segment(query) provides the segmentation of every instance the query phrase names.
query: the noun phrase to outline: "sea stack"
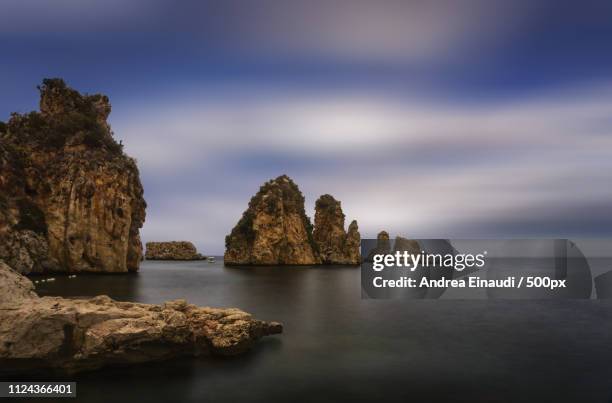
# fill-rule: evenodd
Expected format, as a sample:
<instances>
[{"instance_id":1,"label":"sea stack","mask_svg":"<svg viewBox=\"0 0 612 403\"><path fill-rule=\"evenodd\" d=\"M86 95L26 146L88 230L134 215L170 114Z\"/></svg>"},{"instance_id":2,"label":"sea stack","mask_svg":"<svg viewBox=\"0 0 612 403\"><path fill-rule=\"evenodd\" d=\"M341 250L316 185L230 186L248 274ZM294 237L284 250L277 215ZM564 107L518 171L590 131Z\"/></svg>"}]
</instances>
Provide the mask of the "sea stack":
<instances>
[{"instance_id":1,"label":"sea stack","mask_svg":"<svg viewBox=\"0 0 612 403\"><path fill-rule=\"evenodd\" d=\"M56 271L79 272L120 272L137 271L142 257L142 248L139 233L144 221L146 204L143 198L143 191L135 161L124 153L121 144L116 142L106 120L112 108L105 95L83 95L67 86L62 79L45 79L40 87L40 111L23 114L13 114L7 123L0 122L0 257L21 273Z\"/></svg>"},{"instance_id":2,"label":"sea stack","mask_svg":"<svg viewBox=\"0 0 612 403\"><path fill-rule=\"evenodd\" d=\"M408 239L400 236L396 236L394 244L394 252L400 251L403 252L408 252L409 254L413 254L417 255L421 253L421 247L418 241L412 239Z\"/></svg>"},{"instance_id":3,"label":"sea stack","mask_svg":"<svg viewBox=\"0 0 612 403\"><path fill-rule=\"evenodd\" d=\"M312 225L305 212L304 205L304 197L295 183L286 174L265 183L250 201L248 207L237 224L226 238L226 249L224 257L224 263L230 265L310 265L320 263L317 249L317 245L312 236Z\"/></svg>"},{"instance_id":4,"label":"sea stack","mask_svg":"<svg viewBox=\"0 0 612 403\"><path fill-rule=\"evenodd\" d=\"M316 202L315 207L315 225L313 233L313 238L317 244L320 257L323 264L337 264L356 265L360 263L360 236L357 223L354 219L349 226L348 233L345 230L345 216L342 210L340 201L337 201L332 195L326 194L320 197Z\"/></svg>"},{"instance_id":5,"label":"sea stack","mask_svg":"<svg viewBox=\"0 0 612 403\"><path fill-rule=\"evenodd\" d=\"M370 251L364 261L372 262L374 255L381 254L387 254L391 253L391 247L390 238L388 232L383 230L377 234L377 241L376 246L372 249Z\"/></svg>"},{"instance_id":6,"label":"sea stack","mask_svg":"<svg viewBox=\"0 0 612 403\"><path fill-rule=\"evenodd\" d=\"M390 245L390 238L388 232L383 230L384 231L380 231L377 235L377 248L381 251L378 253L390 253L391 246Z\"/></svg>"}]
</instances>

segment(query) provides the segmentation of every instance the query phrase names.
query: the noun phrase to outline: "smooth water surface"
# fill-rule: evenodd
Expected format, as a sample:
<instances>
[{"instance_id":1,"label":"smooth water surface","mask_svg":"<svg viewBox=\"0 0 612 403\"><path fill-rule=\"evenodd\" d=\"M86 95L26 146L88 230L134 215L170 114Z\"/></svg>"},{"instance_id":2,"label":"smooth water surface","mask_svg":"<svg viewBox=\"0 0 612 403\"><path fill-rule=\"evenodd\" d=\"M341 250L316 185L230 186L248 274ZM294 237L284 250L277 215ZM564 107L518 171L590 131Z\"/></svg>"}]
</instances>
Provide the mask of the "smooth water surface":
<instances>
[{"instance_id":1,"label":"smooth water surface","mask_svg":"<svg viewBox=\"0 0 612 403\"><path fill-rule=\"evenodd\" d=\"M228 359L208 359L186 358L125 368L104 369L75 376L79 402L220 402L259 401L263 402L418 401L520 402L529 401L607 402L612 395L612 302L591 300L522 301L513 300L361 300L359 267L281 267L229 268L218 262L155 262L145 261L137 275L80 275L74 279L56 276L57 281L38 286L38 292L43 295L88 296L107 294L116 299L152 303L179 298L201 305L242 308L260 319L284 322L284 334L263 339L246 355Z\"/></svg>"}]
</instances>

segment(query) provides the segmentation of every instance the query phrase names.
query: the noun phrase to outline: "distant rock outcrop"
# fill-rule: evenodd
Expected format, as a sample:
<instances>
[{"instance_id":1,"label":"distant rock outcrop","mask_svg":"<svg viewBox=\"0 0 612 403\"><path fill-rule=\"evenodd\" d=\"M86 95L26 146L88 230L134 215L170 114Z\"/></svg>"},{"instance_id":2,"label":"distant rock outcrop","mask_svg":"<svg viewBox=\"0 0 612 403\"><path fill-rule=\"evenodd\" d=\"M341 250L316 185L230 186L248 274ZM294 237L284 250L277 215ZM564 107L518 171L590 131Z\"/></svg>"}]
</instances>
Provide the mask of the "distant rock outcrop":
<instances>
[{"instance_id":1,"label":"distant rock outcrop","mask_svg":"<svg viewBox=\"0 0 612 403\"><path fill-rule=\"evenodd\" d=\"M321 263L317 251L317 245L312 236L312 225L304 210L304 198L297 185L287 175L283 175L265 183L250 201L248 207L237 224L226 238L226 249L224 257L225 264L232 265L309 265Z\"/></svg>"},{"instance_id":2,"label":"distant rock outcrop","mask_svg":"<svg viewBox=\"0 0 612 403\"><path fill-rule=\"evenodd\" d=\"M387 232L383 230L377 234L377 248L381 251L378 253L389 253L391 249L390 238L388 232Z\"/></svg>"},{"instance_id":3,"label":"distant rock outcrop","mask_svg":"<svg viewBox=\"0 0 612 403\"><path fill-rule=\"evenodd\" d=\"M148 260L201 260L206 258L198 252L193 243L186 241L173 241L169 242L146 242L146 249L145 258Z\"/></svg>"},{"instance_id":4,"label":"distant rock outcrop","mask_svg":"<svg viewBox=\"0 0 612 403\"><path fill-rule=\"evenodd\" d=\"M360 234L358 230L358 225L356 220L354 220L349 224L345 245L345 256L349 264L353 264L358 265L361 261L361 255L360 251L361 243L361 238Z\"/></svg>"},{"instance_id":5,"label":"distant rock outcrop","mask_svg":"<svg viewBox=\"0 0 612 403\"><path fill-rule=\"evenodd\" d=\"M342 210L340 201L338 201L332 196L328 194L322 196L316 201L315 208L315 224L313 233L313 237L318 246L320 257L323 264L344 264L355 265L360 263L360 255L359 251L360 243L360 236L357 223L354 219L349 226L348 234L345 230L345 216Z\"/></svg>"},{"instance_id":6,"label":"distant rock outcrop","mask_svg":"<svg viewBox=\"0 0 612 403\"><path fill-rule=\"evenodd\" d=\"M223 309L200 307L189 304L184 300L169 301L161 305L153 305L129 302L117 302L104 295L88 299L66 299L58 297L38 297L33 291L33 283L0 261L0 375L15 375L51 371L55 373L74 373L79 371L96 369L104 366L157 361L185 355L234 355L246 352L260 337L283 332L281 323L254 320L249 314L235 308Z\"/></svg>"},{"instance_id":7,"label":"distant rock outcrop","mask_svg":"<svg viewBox=\"0 0 612 403\"><path fill-rule=\"evenodd\" d=\"M379 232L377 236L377 242L376 246L372 249L370 251L364 261L372 262L374 255L381 254L387 254L391 253L391 247L390 238L388 232L384 231Z\"/></svg>"},{"instance_id":8,"label":"distant rock outcrop","mask_svg":"<svg viewBox=\"0 0 612 403\"><path fill-rule=\"evenodd\" d=\"M137 270L143 254L139 231L145 219L145 203L136 162L124 154L121 145L115 141L106 120L111 110L108 98L102 95L82 95L69 87L60 79L45 79L40 87L40 111L26 114L13 114L7 123L0 122L0 257L21 273L53 271L82 272L124 272Z\"/></svg>"},{"instance_id":9,"label":"distant rock outcrop","mask_svg":"<svg viewBox=\"0 0 612 403\"><path fill-rule=\"evenodd\" d=\"M405 238L400 236L397 236L394 243L394 251L408 252L410 254L418 255L422 251L418 241L410 239Z\"/></svg>"}]
</instances>

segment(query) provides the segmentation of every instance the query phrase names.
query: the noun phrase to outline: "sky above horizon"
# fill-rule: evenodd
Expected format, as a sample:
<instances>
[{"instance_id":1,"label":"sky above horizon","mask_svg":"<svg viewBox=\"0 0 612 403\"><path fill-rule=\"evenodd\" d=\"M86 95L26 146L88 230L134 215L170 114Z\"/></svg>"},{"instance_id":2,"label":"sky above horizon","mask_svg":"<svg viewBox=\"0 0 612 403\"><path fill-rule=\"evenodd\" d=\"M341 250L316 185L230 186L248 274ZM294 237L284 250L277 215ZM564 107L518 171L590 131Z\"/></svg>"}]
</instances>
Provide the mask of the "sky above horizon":
<instances>
[{"instance_id":1,"label":"sky above horizon","mask_svg":"<svg viewBox=\"0 0 612 403\"><path fill-rule=\"evenodd\" d=\"M88 0L6 0L0 3L0 44L3 54L0 65L0 120L7 120L10 113L37 110L38 94L35 87L45 77L61 77L80 92L108 94L114 108L109 119L116 137L138 161L148 206L142 240L192 240L202 253L223 254L224 240L261 184L284 173L292 177L305 195L307 213L313 218L315 198L327 192L340 199L348 221L357 218L363 238L374 237L379 230L416 238L608 237L612 236L612 2L606 1L321 1L243 1Z\"/></svg>"}]
</instances>

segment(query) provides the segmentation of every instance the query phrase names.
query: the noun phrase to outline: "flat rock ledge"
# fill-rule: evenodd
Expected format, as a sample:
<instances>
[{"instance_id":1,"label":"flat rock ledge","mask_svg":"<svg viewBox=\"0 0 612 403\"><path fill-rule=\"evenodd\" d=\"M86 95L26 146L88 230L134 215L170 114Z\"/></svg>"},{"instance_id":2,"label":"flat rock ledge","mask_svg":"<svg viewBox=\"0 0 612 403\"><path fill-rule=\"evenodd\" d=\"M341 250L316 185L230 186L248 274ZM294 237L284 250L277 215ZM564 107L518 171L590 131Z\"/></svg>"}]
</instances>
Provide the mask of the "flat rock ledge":
<instances>
[{"instance_id":1,"label":"flat rock ledge","mask_svg":"<svg viewBox=\"0 0 612 403\"><path fill-rule=\"evenodd\" d=\"M7 375L38 373L72 374L80 371L97 369L102 367L158 361L179 356L231 356L246 352L262 336L282 333L283 328L280 323L259 321L239 309L219 309L192 305L183 300L176 300L157 305L115 301L107 296L99 296L89 299L67 299L59 297L39 297L35 294L33 283L0 261L0 374Z\"/></svg>"}]
</instances>

